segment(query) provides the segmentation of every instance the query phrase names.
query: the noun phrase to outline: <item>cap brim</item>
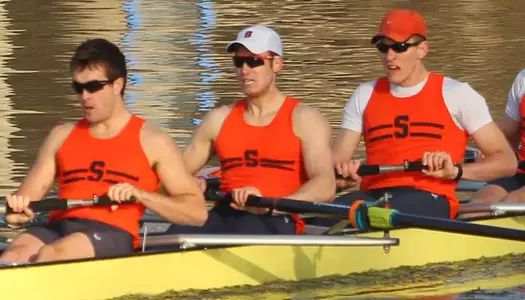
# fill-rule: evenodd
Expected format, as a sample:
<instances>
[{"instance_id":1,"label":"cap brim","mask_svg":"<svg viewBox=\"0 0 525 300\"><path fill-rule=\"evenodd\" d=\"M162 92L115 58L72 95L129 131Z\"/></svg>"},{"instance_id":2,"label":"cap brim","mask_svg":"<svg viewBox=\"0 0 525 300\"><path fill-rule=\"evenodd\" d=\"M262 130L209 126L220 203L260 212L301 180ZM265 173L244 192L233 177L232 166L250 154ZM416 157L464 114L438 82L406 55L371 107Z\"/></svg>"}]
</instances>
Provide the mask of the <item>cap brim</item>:
<instances>
[{"instance_id":1,"label":"cap brim","mask_svg":"<svg viewBox=\"0 0 525 300\"><path fill-rule=\"evenodd\" d=\"M376 36L372 37L371 42L371 44L375 44L381 39L386 37L383 35L377 34L379 35L374 35Z\"/></svg>"},{"instance_id":2,"label":"cap brim","mask_svg":"<svg viewBox=\"0 0 525 300\"><path fill-rule=\"evenodd\" d=\"M407 34L400 34L392 33L388 34L382 33L384 34L378 34L374 36L371 40L371 44L375 44L380 40L384 38L388 38L396 42L403 43L401 42L405 42L415 35L417 34L405 35Z\"/></svg>"},{"instance_id":3,"label":"cap brim","mask_svg":"<svg viewBox=\"0 0 525 300\"><path fill-rule=\"evenodd\" d=\"M244 46L249 51L254 54L260 54L265 52L268 50L259 49L260 45L256 44L254 44L244 41L233 41L227 45L226 50L228 52L234 52L236 47L240 45Z\"/></svg>"},{"instance_id":4,"label":"cap brim","mask_svg":"<svg viewBox=\"0 0 525 300\"><path fill-rule=\"evenodd\" d=\"M229 52L233 52L235 51L235 47L239 45L240 45L242 44L236 41L233 42L230 42L226 47L226 51Z\"/></svg>"}]
</instances>

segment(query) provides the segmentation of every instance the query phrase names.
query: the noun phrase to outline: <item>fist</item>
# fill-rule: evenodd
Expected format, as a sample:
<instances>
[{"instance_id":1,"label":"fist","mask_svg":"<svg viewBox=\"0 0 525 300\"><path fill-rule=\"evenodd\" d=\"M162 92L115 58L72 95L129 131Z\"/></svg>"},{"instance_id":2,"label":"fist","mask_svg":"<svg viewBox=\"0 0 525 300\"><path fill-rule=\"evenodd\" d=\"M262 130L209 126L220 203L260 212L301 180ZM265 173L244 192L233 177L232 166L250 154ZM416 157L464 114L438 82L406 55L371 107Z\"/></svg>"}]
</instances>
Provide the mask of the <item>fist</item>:
<instances>
[{"instance_id":1,"label":"fist","mask_svg":"<svg viewBox=\"0 0 525 300\"><path fill-rule=\"evenodd\" d=\"M34 218L34 214L29 207L31 201L28 196L7 195L6 198L7 205L13 210L14 213L6 214L5 219L8 224L24 224L30 221Z\"/></svg>"}]
</instances>

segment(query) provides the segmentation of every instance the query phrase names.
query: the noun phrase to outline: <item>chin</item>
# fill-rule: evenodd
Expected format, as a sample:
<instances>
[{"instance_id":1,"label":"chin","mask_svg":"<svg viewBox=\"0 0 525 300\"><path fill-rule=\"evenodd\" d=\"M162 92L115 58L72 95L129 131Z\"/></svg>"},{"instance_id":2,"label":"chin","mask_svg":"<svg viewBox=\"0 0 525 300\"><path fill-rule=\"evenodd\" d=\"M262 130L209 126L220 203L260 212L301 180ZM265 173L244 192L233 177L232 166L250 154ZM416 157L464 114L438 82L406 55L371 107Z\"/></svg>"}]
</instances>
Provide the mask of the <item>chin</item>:
<instances>
[{"instance_id":1,"label":"chin","mask_svg":"<svg viewBox=\"0 0 525 300\"><path fill-rule=\"evenodd\" d=\"M262 91L249 88L248 89L244 88L246 89L243 89L244 94L249 97L256 97L261 95L262 93Z\"/></svg>"},{"instance_id":2,"label":"chin","mask_svg":"<svg viewBox=\"0 0 525 300\"><path fill-rule=\"evenodd\" d=\"M88 122L93 123L97 123L102 121L101 118L92 114L86 114L85 112L84 117Z\"/></svg>"},{"instance_id":3,"label":"chin","mask_svg":"<svg viewBox=\"0 0 525 300\"><path fill-rule=\"evenodd\" d=\"M387 75L387 78L391 84L400 85L404 82L406 78L404 78L398 75Z\"/></svg>"}]
</instances>

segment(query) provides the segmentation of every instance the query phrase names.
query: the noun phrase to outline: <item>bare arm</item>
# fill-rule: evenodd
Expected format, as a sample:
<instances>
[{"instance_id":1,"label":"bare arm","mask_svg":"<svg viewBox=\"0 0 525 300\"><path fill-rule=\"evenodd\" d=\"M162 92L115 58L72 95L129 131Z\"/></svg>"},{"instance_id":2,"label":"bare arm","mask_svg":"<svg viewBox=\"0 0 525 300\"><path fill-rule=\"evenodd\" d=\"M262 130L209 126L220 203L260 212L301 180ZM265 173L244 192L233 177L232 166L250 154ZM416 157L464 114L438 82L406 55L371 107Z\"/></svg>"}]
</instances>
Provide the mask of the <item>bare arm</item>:
<instances>
[{"instance_id":1,"label":"bare arm","mask_svg":"<svg viewBox=\"0 0 525 300\"><path fill-rule=\"evenodd\" d=\"M484 158L476 162L463 165L463 174L462 179L476 181L486 181L510 176L514 175L517 167L517 159L510 145L502 132L495 123L491 122L470 135L484 156Z\"/></svg>"},{"instance_id":2,"label":"bare arm","mask_svg":"<svg viewBox=\"0 0 525 300\"><path fill-rule=\"evenodd\" d=\"M74 126L73 124L67 123L54 127L48 135L41 147L37 157L36 161L29 171L21 185L15 194L22 196L26 196L33 201L41 200L47 193L54 183L56 172L56 153L72 130Z\"/></svg>"},{"instance_id":3,"label":"bare arm","mask_svg":"<svg viewBox=\"0 0 525 300\"><path fill-rule=\"evenodd\" d=\"M362 133L348 129L341 128L336 137L332 145L332 149L333 157L334 164L337 164L350 161L352 159L356 149L361 139Z\"/></svg>"},{"instance_id":4,"label":"bare arm","mask_svg":"<svg viewBox=\"0 0 525 300\"><path fill-rule=\"evenodd\" d=\"M153 158L152 161L162 185L167 194L166 196L158 193L144 192L138 200L151 210L163 218L171 222L184 225L202 226L207 218L207 210L204 197L191 173L188 170L184 162L181 151L168 134L159 129L145 126L141 135L141 142L148 156Z\"/></svg>"},{"instance_id":5,"label":"bare arm","mask_svg":"<svg viewBox=\"0 0 525 300\"><path fill-rule=\"evenodd\" d=\"M333 164L338 168L338 172L344 172L339 174L345 174L352 165L354 168L359 166L350 162L361 139L362 133L349 129L341 128L336 137L332 145ZM346 178L338 178L336 181L337 188L342 189L348 189L350 188L355 189L359 188L360 180L356 179L357 173L355 176L351 175Z\"/></svg>"},{"instance_id":6,"label":"bare arm","mask_svg":"<svg viewBox=\"0 0 525 300\"><path fill-rule=\"evenodd\" d=\"M296 135L301 139L304 165L307 173L308 179L297 191L287 197L288 198L306 201L321 202L327 202L332 201L335 195L335 178L330 149L330 142L332 134L330 125L321 113L314 109L300 104L294 111L293 116L293 125Z\"/></svg>"},{"instance_id":7,"label":"bare arm","mask_svg":"<svg viewBox=\"0 0 525 300\"><path fill-rule=\"evenodd\" d=\"M197 174L207 163L213 154L213 143L218 135L224 121L231 109L229 106L225 106L211 110L203 119L200 125L197 127L188 144L183 151L184 160L190 173L193 175Z\"/></svg>"}]
</instances>

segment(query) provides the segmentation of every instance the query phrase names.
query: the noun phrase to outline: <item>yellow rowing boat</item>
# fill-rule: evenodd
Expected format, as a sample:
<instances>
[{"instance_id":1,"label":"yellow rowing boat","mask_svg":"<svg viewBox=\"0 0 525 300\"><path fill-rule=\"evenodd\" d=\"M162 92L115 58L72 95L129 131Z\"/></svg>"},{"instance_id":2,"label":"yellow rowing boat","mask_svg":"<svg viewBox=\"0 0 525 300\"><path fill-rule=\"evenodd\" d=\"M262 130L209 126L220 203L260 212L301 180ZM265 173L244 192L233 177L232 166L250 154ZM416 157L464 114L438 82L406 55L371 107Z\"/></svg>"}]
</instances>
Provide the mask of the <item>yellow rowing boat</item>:
<instances>
[{"instance_id":1,"label":"yellow rowing boat","mask_svg":"<svg viewBox=\"0 0 525 300\"><path fill-rule=\"evenodd\" d=\"M383 270L403 266L420 266L431 263L460 261L470 259L525 253L525 242L414 228L365 233L330 236L311 234L299 236L254 236L204 235L154 236L145 238L146 244L145 249L131 256L102 259L91 259L61 262L8 266L0 267L0 281L3 287L2 299L91 299L105 299L134 293L149 294L158 294L169 290L180 291L191 289L210 289L246 285L256 285L281 280L297 280L317 278L330 275L343 275L371 270ZM515 229L525 229L525 216L507 216L475 221L475 223ZM159 250L158 245L171 245L170 249ZM316 228L309 228L309 233L314 232Z\"/></svg>"}]
</instances>

